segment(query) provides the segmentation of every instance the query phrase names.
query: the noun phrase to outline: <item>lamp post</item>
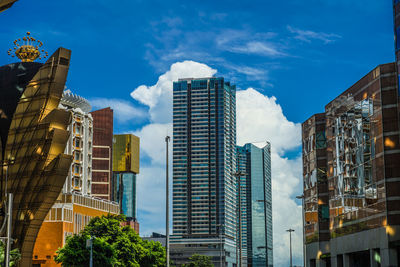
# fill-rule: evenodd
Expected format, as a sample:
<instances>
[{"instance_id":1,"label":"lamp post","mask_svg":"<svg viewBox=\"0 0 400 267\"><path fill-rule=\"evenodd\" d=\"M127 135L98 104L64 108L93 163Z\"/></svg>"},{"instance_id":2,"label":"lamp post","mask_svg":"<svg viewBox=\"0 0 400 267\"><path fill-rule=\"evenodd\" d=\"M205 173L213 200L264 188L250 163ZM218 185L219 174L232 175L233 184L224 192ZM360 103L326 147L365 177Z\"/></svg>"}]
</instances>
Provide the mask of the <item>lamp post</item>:
<instances>
[{"instance_id":1,"label":"lamp post","mask_svg":"<svg viewBox=\"0 0 400 267\"><path fill-rule=\"evenodd\" d=\"M292 246L291 237L291 233L295 231L296 230L290 229L289 229L285 231L289 232L290 238L290 267L293 267L292 262Z\"/></svg>"},{"instance_id":2,"label":"lamp post","mask_svg":"<svg viewBox=\"0 0 400 267\"><path fill-rule=\"evenodd\" d=\"M90 248L90 259L89 266L92 267L93 267L93 239L94 239L91 235L90 239L87 239L86 242L86 248Z\"/></svg>"},{"instance_id":3,"label":"lamp post","mask_svg":"<svg viewBox=\"0 0 400 267\"><path fill-rule=\"evenodd\" d=\"M301 199L302 201L302 217L303 235L303 261L304 267L306 267L306 252L305 235L305 228L304 230L305 224L305 219L304 221L305 213L305 203L304 199L305 197L303 193L302 195L298 196L296 196L297 199Z\"/></svg>"},{"instance_id":4,"label":"lamp post","mask_svg":"<svg viewBox=\"0 0 400 267\"><path fill-rule=\"evenodd\" d=\"M166 146L166 266L169 267L170 265L169 244L169 157L168 159L169 153L169 148L170 136L166 136L165 138Z\"/></svg>"}]
</instances>

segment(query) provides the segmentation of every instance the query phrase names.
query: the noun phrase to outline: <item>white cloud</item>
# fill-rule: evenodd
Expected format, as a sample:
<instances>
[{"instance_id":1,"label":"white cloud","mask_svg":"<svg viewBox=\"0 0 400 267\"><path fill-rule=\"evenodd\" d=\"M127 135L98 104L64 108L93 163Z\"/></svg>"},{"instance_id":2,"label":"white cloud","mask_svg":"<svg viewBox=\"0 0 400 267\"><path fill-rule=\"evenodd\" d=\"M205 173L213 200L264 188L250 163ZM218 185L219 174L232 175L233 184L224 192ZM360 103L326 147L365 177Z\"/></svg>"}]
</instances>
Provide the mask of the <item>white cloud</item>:
<instances>
[{"instance_id":1,"label":"white cloud","mask_svg":"<svg viewBox=\"0 0 400 267\"><path fill-rule=\"evenodd\" d=\"M275 44L266 42L256 41L252 41L246 43L242 45L232 46L226 49L229 51L237 53L254 54L265 56L277 57L278 56L287 56L286 54L278 49Z\"/></svg>"},{"instance_id":2,"label":"white cloud","mask_svg":"<svg viewBox=\"0 0 400 267\"><path fill-rule=\"evenodd\" d=\"M303 30L291 27L292 26L287 26L288 31L294 34L296 39L309 43L313 40L319 40L325 43L326 44L334 42L339 39L343 37L339 35L332 33L316 32L309 30Z\"/></svg>"},{"instance_id":3,"label":"white cloud","mask_svg":"<svg viewBox=\"0 0 400 267\"><path fill-rule=\"evenodd\" d=\"M275 97L268 97L253 89L249 89L237 92L237 143L241 145L247 142L262 141L269 140L272 146L272 181L274 236L274 266L288 266L289 238L286 229L292 228L296 230L293 234L293 247L294 263L302 264L302 246L301 207L295 203L294 196L301 188L300 180L301 174L301 165L300 158L291 160L284 157L286 151L298 149L300 142L300 125L289 121L285 116ZM209 77L214 75L217 71L206 65L191 61L186 61L173 64L168 72L160 76L156 84L151 86L141 85L130 94L133 98L149 107L150 123L135 132L141 139L141 146L142 152L151 159L151 165L143 166L138 182L138 195L139 219L142 226L142 234L150 234L153 230L164 229L164 216L159 216L165 212L165 196L164 192L165 184L163 180L165 176L165 143L164 138L167 133L171 135L172 109L172 82L184 77Z\"/></svg>"},{"instance_id":4,"label":"white cloud","mask_svg":"<svg viewBox=\"0 0 400 267\"><path fill-rule=\"evenodd\" d=\"M138 120L141 121L147 117L147 112L143 109L138 108L133 106L131 102L125 100L119 99L96 98L91 98L89 101L92 106L99 109L108 107L112 108L114 112L114 116L118 121L122 123L134 120Z\"/></svg>"},{"instance_id":5,"label":"white cloud","mask_svg":"<svg viewBox=\"0 0 400 267\"><path fill-rule=\"evenodd\" d=\"M176 81L180 78L212 77L217 71L204 64L199 63L192 61L185 61L183 62L179 62L172 64L169 71L160 76L156 84L151 86L142 85L135 89L131 94L132 97L138 101L150 107L150 116L152 122L167 123L172 121L172 89L173 81Z\"/></svg>"},{"instance_id":6,"label":"white cloud","mask_svg":"<svg viewBox=\"0 0 400 267\"><path fill-rule=\"evenodd\" d=\"M141 138L140 147L143 152L151 159L153 165L159 166L165 164L165 137L168 135L172 136L172 123L167 123L163 124L157 123L152 123L145 126L141 129L137 131L133 132L133 134Z\"/></svg>"},{"instance_id":7,"label":"white cloud","mask_svg":"<svg viewBox=\"0 0 400 267\"><path fill-rule=\"evenodd\" d=\"M275 101L277 101L275 97L269 97L262 94L252 88L251 88L237 92L237 141L240 145L247 142L261 141L266 140L270 141L274 150L281 154L285 151L298 147L301 141L300 136L300 132L301 128L300 124L296 124L287 120L283 113L281 106Z\"/></svg>"}]
</instances>

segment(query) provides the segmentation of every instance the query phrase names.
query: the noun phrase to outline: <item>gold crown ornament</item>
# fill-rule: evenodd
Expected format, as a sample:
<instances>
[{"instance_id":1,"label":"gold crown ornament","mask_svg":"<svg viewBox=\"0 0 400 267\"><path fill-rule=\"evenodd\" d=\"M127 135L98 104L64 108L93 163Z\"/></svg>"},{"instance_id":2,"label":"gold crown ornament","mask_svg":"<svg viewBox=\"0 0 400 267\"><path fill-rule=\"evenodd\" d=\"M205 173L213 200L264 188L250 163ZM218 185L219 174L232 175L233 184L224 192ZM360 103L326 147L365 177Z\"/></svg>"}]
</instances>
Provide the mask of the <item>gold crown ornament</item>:
<instances>
[{"instance_id":1,"label":"gold crown ornament","mask_svg":"<svg viewBox=\"0 0 400 267\"><path fill-rule=\"evenodd\" d=\"M27 36L25 36L21 39L17 39L12 43L14 43L14 47L9 49L7 53L12 57L18 56L17 57L23 62L32 62L39 58L40 59L44 59L48 57L48 52L41 48L43 45L42 41L36 39L30 36L30 32L26 32ZM12 51L15 50L15 52Z\"/></svg>"}]
</instances>

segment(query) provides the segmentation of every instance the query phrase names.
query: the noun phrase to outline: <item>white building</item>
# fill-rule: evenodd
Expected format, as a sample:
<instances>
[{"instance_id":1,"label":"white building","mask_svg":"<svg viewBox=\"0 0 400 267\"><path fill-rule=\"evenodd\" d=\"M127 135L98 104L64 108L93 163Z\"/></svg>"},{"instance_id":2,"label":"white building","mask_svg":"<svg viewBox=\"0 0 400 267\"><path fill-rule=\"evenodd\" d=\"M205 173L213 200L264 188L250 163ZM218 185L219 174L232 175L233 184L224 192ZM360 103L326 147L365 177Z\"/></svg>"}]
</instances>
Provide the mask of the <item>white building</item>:
<instances>
[{"instance_id":1,"label":"white building","mask_svg":"<svg viewBox=\"0 0 400 267\"><path fill-rule=\"evenodd\" d=\"M84 98L72 93L69 89L64 92L60 102L60 107L71 111L73 115L71 123L68 129L71 134L65 152L67 154L73 155L73 161L63 189L63 193L79 192L84 195L91 195L92 165L92 154L93 132L93 119L90 113L91 109L91 106L88 101Z\"/></svg>"}]
</instances>

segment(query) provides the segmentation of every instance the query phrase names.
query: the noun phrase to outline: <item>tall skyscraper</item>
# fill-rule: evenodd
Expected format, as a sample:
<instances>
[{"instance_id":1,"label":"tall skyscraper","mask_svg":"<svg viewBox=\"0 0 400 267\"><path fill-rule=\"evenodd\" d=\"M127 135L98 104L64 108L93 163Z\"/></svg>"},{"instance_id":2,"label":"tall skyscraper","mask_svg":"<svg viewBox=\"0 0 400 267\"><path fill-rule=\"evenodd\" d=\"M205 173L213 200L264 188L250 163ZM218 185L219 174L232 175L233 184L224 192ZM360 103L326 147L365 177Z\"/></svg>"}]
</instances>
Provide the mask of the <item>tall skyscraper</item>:
<instances>
[{"instance_id":1,"label":"tall skyscraper","mask_svg":"<svg viewBox=\"0 0 400 267\"><path fill-rule=\"evenodd\" d=\"M112 161L112 151L113 129L113 110L110 108L105 108L100 110L92 111L91 114L93 118L93 153L92 164L93 162L92 171L92 195L98 197L105 199L110 200L111 194Z\"/></svg>"},{"instance_id":2,"label":"tall skyscraper","mask_svg":"<svg viewBox=\"0 0 400 267\"><path fill-rule=\"evenodd\" d=\"M240 205L238 217L238 228L237 243L242 249L238 249L238 263L241 255L242 266L262 267L267 266L273 266L273 247L272 216L271 168L270 143L267 143L264 147L260 148L252 144L247 144L237 147L237 153L238 203Z\"/></svg>"},{"instance_id":3,"label":"tall skyscraper","mask_svg":"<svg viewBox=\"0 0 400 267\"><path fill-rule=\"evenodd\" d=\"M136 230L139 234L139 225L137 221L137 216L136 212L137 208L136 203L136 177L139 172L139 146L140 140L137 136L130 134L121 134L119 135L114 135L113 140L113 173L111 199L114 201L119 203L120 207L120 213L127 216L127 221L126 223Z\"/></svg>"},{"instance_id":4,"label":"tall skyscraper","mask_svg":"<svg viewBox=\"0 0 400 267\"><path fill-rule=\"evenodd\" d=\"M187 79L181 79L173 84L173 231L174 235L171 239L172 250L185 254L177 256L176 263L188 258L191 254L198 253L211 256L215 265L219 267L222 260L224 266L234 266L236 262L236 179L234 175L236 171L236 87L222 78L191 78Z\"/></svg>"},{"instance_id":5,"label":"tall skyscraper","mask_svg":"<svg viewBox=\"0 0 400 267\"><path fill-rule=\"evenodd\" d=\"M399 266L400 250L400 179L399 96L398 97L396 63L391 63L378 66L356 83L325 106L325 113L315 115L303 123L303 163L305 212L304 221L307 266L388 266Z\"/></svg>"}]
</instances>

